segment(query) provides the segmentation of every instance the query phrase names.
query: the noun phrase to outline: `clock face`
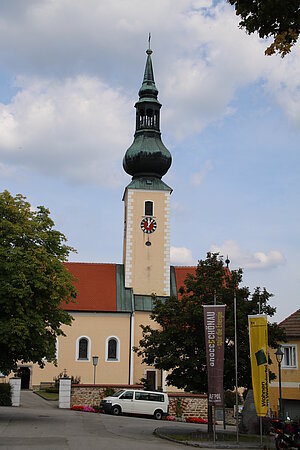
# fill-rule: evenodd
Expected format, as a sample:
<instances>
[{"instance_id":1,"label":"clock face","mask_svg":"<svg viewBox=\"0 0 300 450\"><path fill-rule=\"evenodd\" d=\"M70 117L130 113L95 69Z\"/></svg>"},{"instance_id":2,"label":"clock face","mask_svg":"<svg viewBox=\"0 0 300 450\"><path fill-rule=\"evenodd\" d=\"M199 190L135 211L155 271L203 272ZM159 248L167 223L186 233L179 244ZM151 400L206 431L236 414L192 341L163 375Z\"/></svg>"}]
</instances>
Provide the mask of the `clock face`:
<instances>
[{"instance_id":1,"label":"clock face","mask_svg":"<svg viewBox=\"0 0 300 450\"><path fill-rule=\"evenodd\" d=\"M147 218L142 219L141 224L141 228L143 232L148 234L152 233L156 230L157 226L157 224L154 218L149 217L145 217Z\"/></svg>"}]
</instances>

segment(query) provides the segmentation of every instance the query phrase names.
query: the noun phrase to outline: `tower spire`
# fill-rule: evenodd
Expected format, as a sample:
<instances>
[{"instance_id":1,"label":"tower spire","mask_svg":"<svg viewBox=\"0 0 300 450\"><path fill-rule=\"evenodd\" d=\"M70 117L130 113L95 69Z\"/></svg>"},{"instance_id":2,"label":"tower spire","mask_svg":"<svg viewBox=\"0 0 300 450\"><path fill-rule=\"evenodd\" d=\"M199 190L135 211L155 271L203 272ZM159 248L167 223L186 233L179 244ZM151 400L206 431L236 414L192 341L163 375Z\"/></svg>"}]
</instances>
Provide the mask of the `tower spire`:
<instances>
[{"instance_id":1,"label":"tower spire","mask_svg":"<svg viewBox=\"0 0 300 450\"><path fill-rule=\"evenodd\" d=\"M148 48L146 51L147 57L142 85L139 91L139 100L135 103L136 113L136 129L133 143L128 149L124 157L123 162L124 170L134 178L151 177L160 178L166 174L171 164L172 158L170 152L164 145L161 139L160 126L160 111L161 105L158 100L158 90L155 84L154 75L151 56L153 52L150 47L151 35L149 32L148 41Z\"/></svg>"}]
</instances>

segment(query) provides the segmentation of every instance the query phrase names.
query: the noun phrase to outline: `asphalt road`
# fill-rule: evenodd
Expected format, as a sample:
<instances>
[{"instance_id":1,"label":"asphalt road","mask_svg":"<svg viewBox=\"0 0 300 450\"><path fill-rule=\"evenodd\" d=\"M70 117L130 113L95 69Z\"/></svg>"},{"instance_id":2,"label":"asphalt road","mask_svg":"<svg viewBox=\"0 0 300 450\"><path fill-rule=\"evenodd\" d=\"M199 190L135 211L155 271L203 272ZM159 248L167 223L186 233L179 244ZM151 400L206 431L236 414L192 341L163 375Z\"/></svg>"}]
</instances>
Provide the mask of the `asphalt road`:
<instances>
[{"instance_id":1,"label":"asphalt road","mask_svg":"<svg viewBox=\"0 0 300 450\"><path fill-rule=\"evenodd\" d=\"M46 401L30 391L21 391L21 407L0 407L0 450L90 450L94 449L101 450L107 449L112 450L158 450L183 449L187 447L164 440L153 435L153 431L159 427L174 427L174 423L155 421L154 419L97 414L58 409L57 402ZM195 429L196 424L177 423L176 427L185 429L190 428Z\"/></svg>"}]
</instances>

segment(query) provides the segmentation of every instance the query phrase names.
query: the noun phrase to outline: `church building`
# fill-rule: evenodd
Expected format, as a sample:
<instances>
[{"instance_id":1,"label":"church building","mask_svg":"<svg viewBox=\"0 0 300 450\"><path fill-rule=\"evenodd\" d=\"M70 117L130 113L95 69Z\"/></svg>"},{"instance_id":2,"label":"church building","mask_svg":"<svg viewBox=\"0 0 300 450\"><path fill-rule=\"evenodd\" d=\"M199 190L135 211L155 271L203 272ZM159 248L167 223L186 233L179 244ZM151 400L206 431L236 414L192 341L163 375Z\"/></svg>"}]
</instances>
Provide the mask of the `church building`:
<instances>
[{"instance_id":1,"label":"church building","mask_svg":"<svg viewBox=\"0 0 300 450\"><path fill-rule=\"evenodd\" d=\"M125 189L123 198L124 206L123 264L65 262L66 267L76 278L75 285L78 293L75 304L71 302L62 306L75 318L71 326L63 326L66 337L59 337L57 343L57 367L47 362L43 370L34 364L21 365L23 387L36 387L42 382L50 382L65 370L69 376L80 377L81 383L89 384L94 382L93 355L98 357L95 379L96 384L135 384L146 378L150 388L166 390L166 372L141 364L141 359L133 350L142 337L141 324L146 325L150 323L150 314L153 307L152 293L161 298L171 296L176 296L188 273L195 273L195 267L178 267L170 266L170 199L172 190L162 179L171 166L172 158L169 151L162 142L160 128L160 115L161 105L158 100L158 91L155 83L151 56L152 50L148 47L144 77L139 93L139 99L136 103L136 129L133 142L126 152L123 161L124 170L133 178Z\"/></svg>"}]
</instances>

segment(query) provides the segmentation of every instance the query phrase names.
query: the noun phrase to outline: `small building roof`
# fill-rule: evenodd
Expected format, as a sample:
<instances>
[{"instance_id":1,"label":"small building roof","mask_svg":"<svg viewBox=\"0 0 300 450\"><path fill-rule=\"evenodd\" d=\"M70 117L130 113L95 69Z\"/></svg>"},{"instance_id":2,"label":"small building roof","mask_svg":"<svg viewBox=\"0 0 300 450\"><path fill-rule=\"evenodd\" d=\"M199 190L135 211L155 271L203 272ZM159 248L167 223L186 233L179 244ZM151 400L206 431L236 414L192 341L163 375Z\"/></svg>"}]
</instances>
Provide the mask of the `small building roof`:
<instances>
[{"instance_id":1,"label":"small building roof","mask_svg":"<svg viewBox=\"0 0 300 450\"><path fill-rule=\"evenodd\" d=\"M284 328L288 337L300 337L300 309L298 309L298 310L279 323L279 326Z\"/></svg>"}]
</instances>

